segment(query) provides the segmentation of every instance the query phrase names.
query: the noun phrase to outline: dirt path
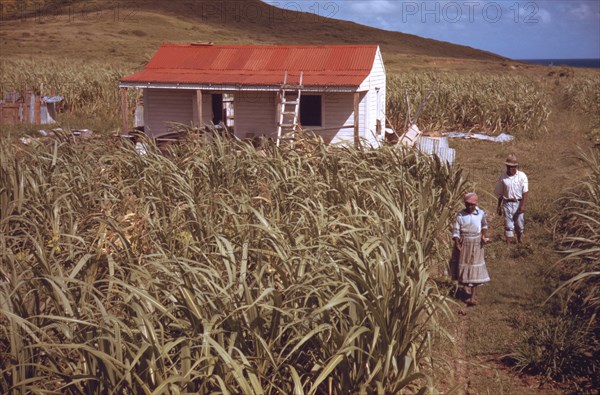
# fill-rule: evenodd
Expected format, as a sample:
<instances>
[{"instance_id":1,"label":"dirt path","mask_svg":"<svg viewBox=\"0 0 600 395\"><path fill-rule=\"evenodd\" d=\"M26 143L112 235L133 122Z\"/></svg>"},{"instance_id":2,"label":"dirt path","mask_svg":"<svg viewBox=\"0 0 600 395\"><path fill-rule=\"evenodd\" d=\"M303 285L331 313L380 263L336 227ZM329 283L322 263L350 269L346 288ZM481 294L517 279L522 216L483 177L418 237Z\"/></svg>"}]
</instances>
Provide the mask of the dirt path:
<instances>
[{"instance_id":1,"label":"dirt path","mask_svg":"<svg viewBox=\"0 0 600 395\"><path fill-rule=\"evenodd\" d=\"M542 304L555 286L552 275L548 275L550 266L559 259L554 250L552 228L552 218L556 209L554 202L562 190L571 185L578 165L574 158L578 145L589 145L583 133L584 127L574 115L556 110L550 122L550 129L546 135L533 139L517 138L515 142L502 144L478 141L451 141L456 150L458 163L467 169L469 178L474 184L475 191L480 195L480 207L487 212L492 238L496 240L486 248L486 260L492 281L480 289L478 306L467 308L458 298L453 308L456 322L450 323L450 333L455 334L455 346L450 352L452 376L443 386L443 393L466 394L562 394L566 390L558 384L546 381L539 377L515 374L503 361L545 315ZM530 199L526 214L526 247L509 247L503 242L503 220L495 214L496 200L492 194L494 182L504 169L503 163L506 156L513 151L519 159L521 169L528 175L530 182Z\"/></svg>"}]
</instances>

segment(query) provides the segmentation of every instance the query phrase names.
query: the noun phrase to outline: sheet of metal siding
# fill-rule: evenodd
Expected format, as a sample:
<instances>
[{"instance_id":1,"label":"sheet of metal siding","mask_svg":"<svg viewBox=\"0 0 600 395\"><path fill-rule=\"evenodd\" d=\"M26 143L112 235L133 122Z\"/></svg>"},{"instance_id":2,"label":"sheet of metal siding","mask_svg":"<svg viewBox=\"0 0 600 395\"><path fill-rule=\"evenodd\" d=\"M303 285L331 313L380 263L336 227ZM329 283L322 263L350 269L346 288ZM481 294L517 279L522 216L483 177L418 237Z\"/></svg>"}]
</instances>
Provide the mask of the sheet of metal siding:
<instances>
[{"instance_id":1,"label":"sheet of metal siding","mask_svg":"<svg viewBox=\"0 0 600 395\"><path fill-rule=\"evenodd\" d=\"M445 149L449 148L448 139L444 137L430 137L421 135L418 140L418 147L424 152L430 154L436 152L439 148Z\"/></svg>"},{"instance_id":2,"label":"sheet of metal siding","mask_svg":"<svg viewBox=\"0 0 600 395\"><path fill-rule=\"evenodd\" d=\"M328 69L340 70L357 71L371 70L375 56L375 52L371 51L367 48L355 48L353 52L347 51L341 51L337 50L333 52L330 60L327 65Z\"/></svg>"},{"instance_id":3,"label":"sheet of metal siding","mask_svg":"<svg viewBox=\"0 0 600 395\"><path fill-rule=\"evenodd\" d=\"M440 159L442 162L446 162L451 165L454 163L455 157L455 150L451 148L440 148L436 153L436 154Z\"/></svg>"},{"instance_id":4,"label":"sheet of metal siding","mask_svg":"<svg viewBox=\"0 0 600 395\"><path fill-rule=\"evenodd\" d=\"M328 64L332 55L332 50L321 48L312 49L297 51L290 51L290 55L287 62L283 64L285 68L294 71L304 71L308 72L313 71L338 70L338 69L334 67L328 68Z\"/></svg>"},{"instance_id":5,"label":"sheet of metal siding","mask_svg":"<svg viewBox=\"0 0 600 395\"><path fill-rule=\"evenodd\" d=\"M369 70L373 61L375 52L373 46L336 46L316 47L294 46L213 46L202 47L194 46L181 46L163 45L149 64L149 68L203 69L222 70L228 69L245 70L279 70L283 69L296 70ZM270 59L269 66L265 69L262 63L257 65L247 61L253 58ZM219 58L218 62L214 62L215 58Z\"/></svg>"},{"instance_id":6,"label":"sheet of metal siding","mask_svg":"<svg viewBox=\"0 0 600 395\"><path fill-rule=\"evenodd\" d=\"M455 150L449 147L447 138L435 138L424 136L420 136L417 142L417 146L420 151L429 155L434 155L439 156L440 160L448 162L450 164L454 164L455 154Z\"/></svg>"}]
</instances>

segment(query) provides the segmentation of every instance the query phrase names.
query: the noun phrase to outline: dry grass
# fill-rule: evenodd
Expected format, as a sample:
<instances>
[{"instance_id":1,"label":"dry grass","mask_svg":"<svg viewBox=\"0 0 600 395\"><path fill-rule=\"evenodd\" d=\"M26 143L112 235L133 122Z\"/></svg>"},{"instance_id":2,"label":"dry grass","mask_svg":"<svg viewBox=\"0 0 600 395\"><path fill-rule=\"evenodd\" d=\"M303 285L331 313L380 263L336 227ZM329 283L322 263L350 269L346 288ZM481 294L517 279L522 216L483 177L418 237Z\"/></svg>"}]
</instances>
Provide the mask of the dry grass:
<instances>
[{"instance_id":1,"label":"dry grass","mask_svg":"<svg viewBox=\"0 0 600 395\"><path fill-rule=\"evenodd\" d=\"M96 1L87 5L82 1L75 1L63 6L47 6L48 11L39 12L37 17L19 13L17 20L5 19L0 27L0 41L3 58L25 57L52 58L58 54L71 60L96 61L117 65L136 66L149 59L161 43L205 41L227 44L245 43L264 44L329 44L376 43L381 45L389 71L406 71L424 67L444 69L461 67L480 70L492 69L512 73L527 69L537 69L537 66L526 66L483 51L396 32L384 31L339 20L315 17L313 14L286 12L259 1L234 2L233 6L258 7L260 18L236 17L231 10L223 12L214 9L215 0L191 2L166 2L120 3L118 11L114 8L116 3ZM24 6L23 10L36 10L33 6ZM45 4L55 3L48 0Z\"/></svg>"}]
</instances>

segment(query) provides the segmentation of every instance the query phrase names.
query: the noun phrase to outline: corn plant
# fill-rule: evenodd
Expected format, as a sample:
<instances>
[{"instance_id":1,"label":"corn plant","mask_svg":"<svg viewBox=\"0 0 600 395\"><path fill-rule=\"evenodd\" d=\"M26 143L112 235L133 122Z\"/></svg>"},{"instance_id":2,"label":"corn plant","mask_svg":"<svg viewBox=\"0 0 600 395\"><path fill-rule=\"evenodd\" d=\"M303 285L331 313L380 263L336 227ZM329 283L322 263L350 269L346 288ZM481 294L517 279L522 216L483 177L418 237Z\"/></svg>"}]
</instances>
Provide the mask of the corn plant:
<instances>
[{"instance_id":1,"label":"corn plant","mask_svg":"<svg viewBox=\"0 0 600 395\"><path fill-rule=\"evenodd\" d=\"M559 238L561 251L565 256L561 261L572 276L561 288L570 287L579 295L578 308L583 312L587 310L585 315L589 317L596 317L599 312L600 305L598 301L600 297L597 284L600 277L600 156L596 150L587 152L580 150L580 158L585 167L586 175L573 190L567 191L559 200L562 210L561 216L557 220L556 233Z\"/></svg>"},{"instance_id":2,"label":"corn plant","mask_svg":"<svg viewBox=\"0 0 600 395\"><path fill-rule=\"evenodd\" d=\"M600 143L600 76L596 75L590 76L575 74L559 86L560 91L563 100L568 108L575 111L589 119L589 130L588 134L592 141L597 144Z\"/></svg>"},{"instance_id":3,"label":"corn plant","mask_svg":"<svg viewBox=\"0 0 600 395\"><path fill-rule=\"evenodd\" d=\"M600 76L596 75L587 76L576 74L564 82L561 87L562 96L570 108L576 109L586 114L596 116L600 113Z\"/></svg>"},{"instance_id":4,"label":"corn plant","mask_svg":"<svg viewBox=\"0 0 600 395\"><path fill-rule=\"evenodd\" d=\"M466 75L451 73L435 74L423 72L407 74L389 74L387 87L387 116L392 126L398 130L402 129L408 115L412 116L423 100L431 91L431 96L418 120L419 128L430 131L458 130L491 133L509 132L516 134L531 135L544 130L550 111L550 97L543 85L534 79L522 76ZM92 115L114 125L119 125L119 101L117 85L118 79L134 70L122 67L108 67L104 64L47 60L3 59L0 75L0 93L16 90L21 91L26 87L37 91L42 83L46 88L54 87L57 94L63 95L65 100L61 108L64 112L63 119L68 115L88 118ZM564 92L576 106L583 106L588 112L598 105L597 96L595 101L589 101L598 81L575 79ZM129 90L130 109L135 105L135 90Z\"/></svg>"},{"instance_id":5,"label":"corn plant","mask_svg":"<svg viewBox=\"0 0 600 395\"><path fill-rule=\"evenodd\" d=\"M407 117L412 117L426 97L430 95L417 122L421 129L427 131L470 131L494 134L505 132L530 136L544 130L550 113L550 98L542 84L530 78L521 76L465 75L451 73L435 74L424 73L395 74L388 75L387 92L387 107L388 117L393 127L400 129L405 125Z\"/></svg>"}]
</instances>

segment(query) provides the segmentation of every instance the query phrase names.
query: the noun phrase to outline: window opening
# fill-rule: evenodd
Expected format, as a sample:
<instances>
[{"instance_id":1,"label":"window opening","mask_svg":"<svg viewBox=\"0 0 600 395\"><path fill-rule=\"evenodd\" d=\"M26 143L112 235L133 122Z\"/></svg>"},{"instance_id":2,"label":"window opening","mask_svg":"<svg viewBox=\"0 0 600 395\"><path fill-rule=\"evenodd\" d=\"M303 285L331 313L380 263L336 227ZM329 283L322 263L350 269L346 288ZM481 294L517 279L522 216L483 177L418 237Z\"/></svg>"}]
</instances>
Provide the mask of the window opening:
<instances>
[{"instance_id":1,"label":"window opening","mask_svg":"<svg viewBox=\"0 0 600 395\"><path fill-rule=\"evenodd\" d=\"M300 122L303 127L308 126L322 126L322 97L319 95L310 95L302 94L300 102Z\"/></svg>"}]
</instances>

